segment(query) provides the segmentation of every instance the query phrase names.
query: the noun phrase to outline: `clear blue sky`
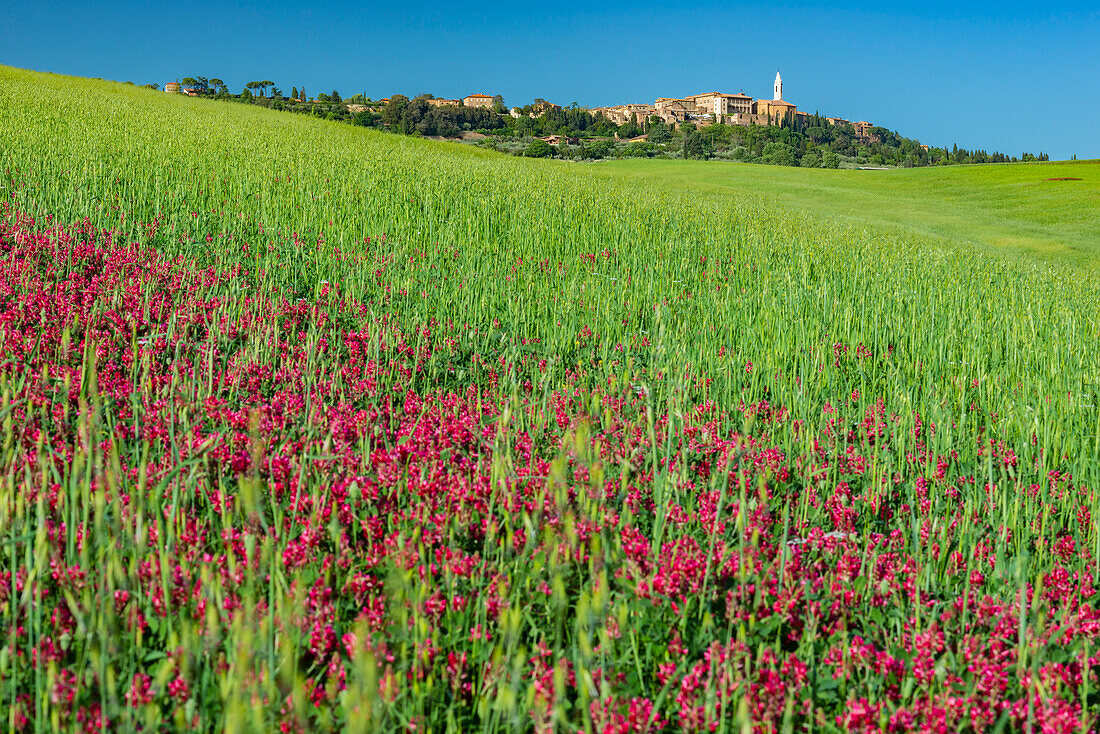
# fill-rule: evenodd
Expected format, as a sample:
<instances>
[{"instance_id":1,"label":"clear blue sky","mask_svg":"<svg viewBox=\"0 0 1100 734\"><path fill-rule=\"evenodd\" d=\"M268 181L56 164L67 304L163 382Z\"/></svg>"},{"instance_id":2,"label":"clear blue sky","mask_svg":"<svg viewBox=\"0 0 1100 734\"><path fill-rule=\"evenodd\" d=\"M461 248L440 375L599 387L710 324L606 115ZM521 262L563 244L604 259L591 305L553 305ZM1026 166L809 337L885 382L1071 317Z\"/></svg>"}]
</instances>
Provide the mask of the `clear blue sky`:
<instances>
[{"instance_id":1,"label":"clear blue sky","mask_svg":"<svg viewBox=\"0 0 1100 734\"><path fill-rule=\"evenodd\" d=\"M337 89L344 97L360 91L375 99L397 93L455 97L477 92L501 93L509 105L522 105L539 96L561 104L595 106L718 90L770 97L776 67L783 71L786 98L805 110L873 122L934 145L1050 153L1053 158L1100 158L1100 3L986 2L835 2L825 6L786 2L654 4L617 1L571 10L571 3L485 2L354 3L347 0L194 1L129 3L117 1L7 0L0 3L0 64L53 72L160 84L186 76L220 77L237 92L250 79L271 79L285 92L304 85L310 94Z\"/></svg>"}]
</instances>

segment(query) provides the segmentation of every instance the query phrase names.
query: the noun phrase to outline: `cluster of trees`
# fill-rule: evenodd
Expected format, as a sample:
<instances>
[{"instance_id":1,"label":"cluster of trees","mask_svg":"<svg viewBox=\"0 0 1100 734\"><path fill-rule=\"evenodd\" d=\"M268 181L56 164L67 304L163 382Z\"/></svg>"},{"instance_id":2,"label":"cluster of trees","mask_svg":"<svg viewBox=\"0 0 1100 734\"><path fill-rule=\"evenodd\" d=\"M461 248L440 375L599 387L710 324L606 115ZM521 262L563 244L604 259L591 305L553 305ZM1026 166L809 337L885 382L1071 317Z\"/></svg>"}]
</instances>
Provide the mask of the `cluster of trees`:
<instances>
[{"instance_id":1,"label":"cluster of trees","mask_svg":"<svg viewBox=\"0 0 1100 734\"><path fill-rule=\"evenodd\" d=\"M639 120L635 117L619 126L601 114L580 109L576 103L564 108L540 100L517 110L518 118L511 115L498 95L490 108L430 104L431 94L410 98L397 93L384 106L359 93L345 100L336 90L310 98L304 87L293 87L288 97L270 80L249 81L240 94L233 95L221 79L198 76L181 79L181 84L205 96L254 104L409 135L457 137L464 131L478 131L499 140L536 141L507 149L531 157L565 157L584 160L611 157L679 157L696 159L721 158L778 165L836 168L843 164L908 167L951 164L1046 161L1049 155L1024 153L1021 159L997 152L929 147L882 127L873 127L862 138L849 123L831 124L821 115L783 117L765 125L738 126L717 124L697 129L691 122L672 128L656 117ZM555 135L577 142L554 146L537 139ZM647 142L620 143L645 134Z\"/></svg>"},{"instance_id":2,"label":"cluster of trees","mask_svg":"<svg viewBox=\"0 0 1100 734\"><path fill-rule=\"evenodd\" d=\"M396 93L382 109L378 121L388 130L408 135L415 134L430 136L457 137L462 131L475 130L494 131L505 127L504 117L499 110L503 108L503 100L497 97L492 108L451 105L434 106L429 104L430 95L421 95L412 99Z\"/></svg>"},{"instance_id":3,"label":"cluster of trees","mask_svg":"<svg viewBox=\"0 0 1100 734\"><path fill-rule=\"evenodd\" d=\"M289 97L270 80L247 81L240 93L234 95L222 79L196 76L178 80L182 87L193 90L200 96L259 105L278 110L285 110L338 120L356 122L355 116L348 111L347 104L357 102L363 104L371 102L364 95L358 94L346 100L335 90L330 93L319 93L314 100L310 98L305 88L292 87Z\"/></svg>"},{"instance_id":4,"label":"cluster of trees","mask_svg":"<svg viewBox=\"0 0 1100 734\"><path fill-rule=\"evenodd\" d=\"M576 104L564 109L539 99L519 110L520 116L513 119L499 94L490 108L457 105L430 106L431 95L420 95L412 98L399 94L395 95L384 105L373 102L361 93L345 100L335 89L330 93L320 93L312 100L304 88L293 86L288 97L269 80L247 82L240 94L232 95L222 80L197 76L183 78L179 83L203 96L262 105L274 109L302 113L363 126L376 127L407 135L456 137L466 130L519 138L555 135L597 137L630 136L640 134L640 127L627 125L624 131L605 117L579 108ZM369 109L351 112L347 104L359 104Z\"/></svg>"},{"instance_id":5,"label":"cluster of trees","mask_svg":"<svg viewBox=\"0 0 1100 734\"><path fill-rule=\"evenodd\" d=\"M521 116L507 123L512 134L517 137L560 135L566 137L612 137L618 134L621 138L634 137L601 114L581 109L575 104L565 108L553 107L545 108L540 112L537 107L527 106L518 110ZM537 115L532 119L531 114Z\"/></svg>"},{"instance_id":6,"label":"cluster of trees","mask_svg":"<svg viewBox=\"0 0 1100 734\"><path fill-rule=\"evenodd\" d=\"M652 118L640 124L632 121L618 127L618 139L578 139L570 145L565 138L555 147L537 139L525 147L509 149L514 153L530 157L555 157L585 160L607 158L651 157L697 159L723 158L781 165L800 165L837 168L842 160L841 155L830 150L797 155L789 133L780 132L779 127L766 125L745 127L720 124L699 128L688 122L673 129L658 118ZM647 140L628 142L626 134L647 132Z\"/></svg>"},{"instance_id":7,"label":"cluster of trees","mask_svg":"<svg viewBox=\"0 0 1100 734\"><path fill-rule=\"evenodd\" d=\"M210 96L222 98L228 98L232 96L229 91L227 85L221 79L198 76L196 77L186 77L180 80L180 84L185 88L195 89L201 96ZM267 81L261 83L273 87L273 82ZM249 85L260 85L261 82L250 82Z\"/></svg>"},{"instance_id":8,"label":"cluster of trees","mask_svg":"<svg viewBox=\"0 0 1100 734\"><path fill-rule=\"evenodd\" d=\"M652 157L659 147L654 144L640 143L617 145L614 141L603 139L586 139L574 138L575 144L570 144L567 138L557 145L551 145L543 140L536 139L525 146L512 150L513 153L527 157L546 158L553 157L578 160L594 160L612 157Z\"/></svg>"},{"instance_id":9,"label":"cluster of trees","mask_svg":"<svg viewBox=\"0 0 1100 734\"><path fill-rule=\"evenodd\" d=\"M862 165L908 167L973 163L1013 162L1019 159L999 152L967 151L956 146L951 149L922 146L919 141L904 137L883 127L871 127L862 138L849 123L831 124L822 116L816 114L804 117L788 116L771 125L732 126L719 124L692 131L690 125L685 125L683 157L699 158L720 157L777 165L836 168L843 162ZM1044 153L1036 156L1025 153L1022 160L1048 160Z\"/></svg>"},{"instance_id":10,"label":"cluster of trees","mask_svg":"<svg viewBox=\"0 0 1100 734\"><path fill-rule=\"evenodd\" d=\"M571 138L582 137L623 137L622 129L600 114L593 114L574 105L565 109L540 100L517 110L518 117L512 117L499 94L495 99L492 107L469 107L454 105L429 105L430 95L421 95L410 99L403 95L394 95L382 109L376 120L387 130L404 134L417 134L427 136L455 137L464 131L476 131L501 137L524 138L558 135Z\"/></svg>"},{"instance_id":11,"label":"cluster of trees","mask_svg":"<svg viewBox=\"0 0 1100 734\"><path fill-rule=\"evenodd\" d=\"M194 77L185 77L179 80L182 87L193 90L201 96L242 101L256 101L260 100L279 101L290 104L307 102L308 98L304 87L300 90L294 86L289 98L270 80L247 81L239 95L231 93L226 83L222 79L196 76ZM339 104L343 101L334 90L331 95L319 94L317 101L330 102Z\"/></svg>"}]
</instances>

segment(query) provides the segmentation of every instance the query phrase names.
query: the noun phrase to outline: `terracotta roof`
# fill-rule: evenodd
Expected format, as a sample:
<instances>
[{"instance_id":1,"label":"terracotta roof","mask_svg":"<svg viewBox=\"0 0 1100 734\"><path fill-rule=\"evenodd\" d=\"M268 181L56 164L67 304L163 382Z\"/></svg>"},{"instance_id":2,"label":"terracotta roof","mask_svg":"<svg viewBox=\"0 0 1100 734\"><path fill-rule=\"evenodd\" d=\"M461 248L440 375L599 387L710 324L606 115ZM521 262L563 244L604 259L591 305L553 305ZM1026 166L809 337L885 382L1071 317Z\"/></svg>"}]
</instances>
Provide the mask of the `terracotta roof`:
<instances>
[{"instance_id":1,"label":"terracotta roof","mask_svg":"<svg viewBox=\"0 0 1100 734\"><path fill-rule=\"evenodd\" d=\"M490 95L482 94L478 93L480 94L472 94L467 96L466 98L486 98L490 99L494 98Z\"/></svg>"},{"instance_id":2,"label":"terracotta roof","mask_svg":"<svg viewBox=\"0 0 1100 734\"><path fill-rule=\"evenodd\" d=\"M756 100L759 102L765 102L770 105L775 106L789 106L793 107L797 106L791 103L781 100Z\"/></svg>"},{"instance_id":3,"label":"terracotta roof","mask_svg":"<svg viewBox=\"0 0 1100 734\"><path fill-rule=\"evenodd\" d=\"M703 97L711 97L715 96L722 97L736 97L752 99L751 97L742 93L735 94L715 92L710 92L708 93L702 93L690 96L688 99L693 99Z\"/></svg>"}]
</instances>

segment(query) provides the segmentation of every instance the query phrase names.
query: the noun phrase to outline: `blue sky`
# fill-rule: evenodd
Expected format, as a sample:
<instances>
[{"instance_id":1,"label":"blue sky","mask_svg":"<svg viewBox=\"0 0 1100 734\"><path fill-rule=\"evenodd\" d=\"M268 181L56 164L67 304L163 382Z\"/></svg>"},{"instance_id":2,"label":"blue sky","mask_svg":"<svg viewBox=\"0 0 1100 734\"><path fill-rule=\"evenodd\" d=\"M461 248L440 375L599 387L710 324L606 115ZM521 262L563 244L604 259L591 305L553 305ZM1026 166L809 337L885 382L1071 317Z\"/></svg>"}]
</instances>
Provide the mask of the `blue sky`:
<instances>
[{"instance_id":1,"label":"blue sky","mask_svg":"<svg viewBox=\"0 0 1100 734\"><path fill-rule=\"evenodd\" d=\"M539 96L561 104L603 105L718 90L770 97L776 67L783 71L786 98L801 109L874 122L930 144L1020 153L1046 151L1054 158L1100 158L1100 4L1094 1L1051 6L1033 2L914 2L901 5L840 1L827 6L790 2L648 4L617 1L575 10L562 3L503 2L374 4L335 0L131 2L67 2L59 0L9 0L0 3L0 63L43 71L159 84L187 76L220 77L237 92L250 79L271 79L286 93L293 86L380 98L396 92L454 97L476 92L501 93L509 105L522 105Z\"/></svg>"}]
</instances>

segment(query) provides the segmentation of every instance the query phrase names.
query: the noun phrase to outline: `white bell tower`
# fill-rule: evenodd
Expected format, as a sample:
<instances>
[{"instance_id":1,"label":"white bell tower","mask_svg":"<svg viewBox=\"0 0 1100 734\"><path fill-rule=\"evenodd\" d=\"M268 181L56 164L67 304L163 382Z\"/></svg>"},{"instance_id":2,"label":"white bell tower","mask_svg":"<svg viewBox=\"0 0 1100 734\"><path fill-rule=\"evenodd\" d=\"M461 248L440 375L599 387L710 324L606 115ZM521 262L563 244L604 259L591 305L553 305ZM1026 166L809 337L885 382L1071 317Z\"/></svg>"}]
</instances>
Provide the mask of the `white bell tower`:
<instances>
[{"instance_id":1,"label":"white bell tower","mask_svg":"<svg viewBox=\"0 0 1100 734\"><path fill-rule=\"evenodd\" d=\"M782 79L778 70L774 82L774 94L773 101L782 101L782 94L783 84Z\"/></svg>"}]
</instances>

